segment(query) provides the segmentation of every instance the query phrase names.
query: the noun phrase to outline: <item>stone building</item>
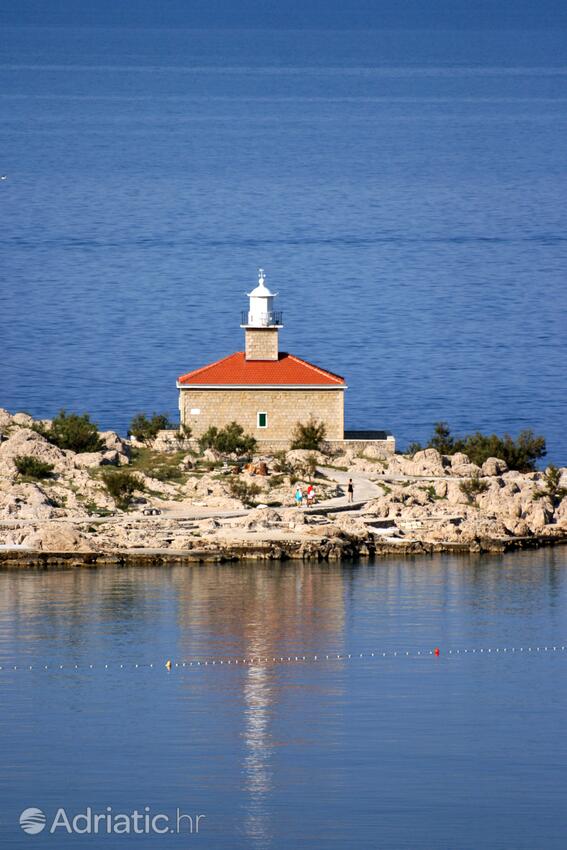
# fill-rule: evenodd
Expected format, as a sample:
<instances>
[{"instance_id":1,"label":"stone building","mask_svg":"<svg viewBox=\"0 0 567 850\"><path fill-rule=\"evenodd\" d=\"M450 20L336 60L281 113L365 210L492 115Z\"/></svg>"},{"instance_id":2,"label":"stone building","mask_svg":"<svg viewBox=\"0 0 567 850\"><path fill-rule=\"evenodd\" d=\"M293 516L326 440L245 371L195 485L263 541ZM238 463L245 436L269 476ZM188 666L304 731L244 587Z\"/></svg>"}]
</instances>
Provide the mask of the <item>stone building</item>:
<instances>
[{"instance_id":1,"label":"stone building","mask_svg":"<svg viewBox=\"0 0 567 850\"><path fill-rule=\"evenodd\" d=\"M283 326L281 312L274 310L274 294L267 288L264 272L260 269L258 284L249 295L249 310L243 313L241 326L245 336L244 351L236 352L215 362L196 369L178 378L180 422L191 429L192 441L196 440L212 425L221 428L236 420L247 433L255 437L261 448L273 450L288 447L295 424L307 422L311 417L326 424L326 443L344 448L348 444L357 451L371 445L388 452L395 451L395 441L391 434L382 431L344 432L344 394L347 386L343 377L279 349L279 331Z\"/></svg>"},{"instance_id":2,"label":"stone building","mask_svg":"<svg viewBox=\"0 0 567 850\"><path fill-rule=\"evenodd\" d=\"M261 444L285 444L289 442L295 422L305 422L311 417L325 423L328 440L338 441L344 438L344 392L347 388L344 378L279 349L279 332L282 327L282 314L272 308L276 294L267 289L264 272L260 269L258 285L249 295L249 309L242 317L246 349L183 375L178 378L180 421L191 428L193 438L197 438L212 425L223 427L234 419Z\"/></svg>"}]
</instances>

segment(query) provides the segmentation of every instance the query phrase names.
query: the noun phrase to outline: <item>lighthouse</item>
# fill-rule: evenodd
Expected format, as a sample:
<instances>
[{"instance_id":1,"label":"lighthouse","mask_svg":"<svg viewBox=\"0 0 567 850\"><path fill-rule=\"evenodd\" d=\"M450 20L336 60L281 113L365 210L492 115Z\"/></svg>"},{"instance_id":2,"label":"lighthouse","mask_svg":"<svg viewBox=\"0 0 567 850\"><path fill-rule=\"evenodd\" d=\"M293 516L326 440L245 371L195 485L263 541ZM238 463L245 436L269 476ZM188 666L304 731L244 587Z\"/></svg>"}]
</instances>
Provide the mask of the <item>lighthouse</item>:
<instances>
[{"instance_id":1,"label":"lighthouse","mask_svg":"<svg viewBox=\"0 0 567 850\"><path fill-rule=\"evenodd\" d=\"M277 294L270 291L266 284L264 269L258 269L258 285L248 294L249 302L249 310L243 313L241 326L245 331L245 357L247 361L261 360L268 361L277 361L279 357L279 330L282 326L282 314L273 309L273 303Z\"/></svg>"},{"instance_id":2,"label":"lighthouse","mask_svg":"<svg viewBox=\"0 0 567 850\"><path fill-rule=\"evenodd\" d=\"M283 326L281 313L273 308L276 294L267 287L265 271L259 268L257 285L247 295L249 302L240 319L245 338L244 351L237 351L214 362L195 368L178 378L180 420L190 431L195 441L211 427L222 428L235 421L265 449L278 450L288 448L296 422L306 422L313 418L325 424L327 441L342 441L344 437L344 394L347 386L343 377L279 348L279 331Z\"/></svg>"}]
</instances>

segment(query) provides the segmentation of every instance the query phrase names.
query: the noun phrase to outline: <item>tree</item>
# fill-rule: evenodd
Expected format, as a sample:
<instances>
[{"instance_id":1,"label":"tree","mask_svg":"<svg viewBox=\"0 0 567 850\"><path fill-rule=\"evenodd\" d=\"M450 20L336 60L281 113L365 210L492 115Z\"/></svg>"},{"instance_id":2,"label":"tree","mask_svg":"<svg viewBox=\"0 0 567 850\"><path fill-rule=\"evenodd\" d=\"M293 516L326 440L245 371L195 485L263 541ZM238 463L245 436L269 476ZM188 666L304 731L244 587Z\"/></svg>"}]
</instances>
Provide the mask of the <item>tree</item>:
<instances>
[{"instance_id":1,"label":"tree","mask_svg":"<svg viewBox=\"0 0 567 850\"><path fill-rule=\"evenodd\" d=\"M449 454L453 453L454 445L454 440L451 435L449 427L447 423L439 420L434 427L434 433L429 443L429 447L434 448L441 454Z\"/></svg>"},{"instance_id":2,"label":"tree","mask_svg":"<svg viewBox=\"0 0 567 850\"><path fill-rule=\"evenodd\" d=\"M233 421L223 428L219 429L215 426L210 426L199 439L199 446L201 451L210 448L224 454L235 454L238 456L248 455L253 453L256 447L257 443L254 437L245 433L243 427L235 421Z\"/></svg>"},{"instance_id":3,"label":"tree","mask_svg":"<svg viewBox=\"0 0 567 850\"><path fill-rule=\"evenodd\" d=\"M306 423L297 422L294 427L292 435L291 449L320 450L326 436L326 426L324 422L317 421L312 415Z\"/></svg>"},{"instance_id":4,"label":"tree","mask_svg":"<svg viewBox=\"0 0 567 850\"><path fill-rule=\"evenodd\" d=\"M534 500L546 497L550 499L554 508L558 506L562 500L567 496L567 488L561 486L561 470L551 464L546 470L543 477L544 481L544 489L539 490L533 495Z\"/></svg>"},{"instance_id":5,"label":"tree","mask_svg":"<svg viewBox=\"0 0 567 850\"><path fill-rule=\"evenodd\" d=\"M536 435L531 429L523 430L515 440L508 433L501 437L495 434L486 435L478 431L456 439L451 435L449 427L446 422L438 422L435 426L434 432L426 447L437 449L442 454L450 455L459 452L465 453L472 463L481 466L488 458L493 457L499 458L505 461L509 469L524 472L534 471L536 467L536 462L546 454L546 442L544 437ZM412 443L412 450L417 445Z\"/></svg>"},{"instance_id":6,"label":"tree","mask_svg":"<svg viewBox=\"0 0 567 850\"><path fill-rule=\"evenodd\" d=\"M151 418L147 418L144 413L139 413L132 418L128 433L140 441L148 443L154 440L160 430L167 430L173 427L166 414L158 414L154 413Z\"/></svg>"},{"instance_id":7,"label":"tree","mask_svg":"<svg viewBox=\"0 0 567 850\"><path fill-rule=\"evenodd\" d=\"M78 453L101 451L104 447L104 443L99 437L97 426L90 419L87 413L80 415L73 413L67 414L63 408L52 421L50 428L37 424L33 428L51 443L60 448Z\"/></svg>"},{"instance_id":8,"label":"tree","mask_svg":"<svg viewBox=\"0 0 567 850\"><path fill-rule=\"evenodd\" d=\"M114 500L119 508L126 509L131 503L133 495L136 490L143 491L144 487L143 483L138 476L127 470L112 471L106 470L102 475L103 482L109 494Z\"/></svg>"},{"instance_id":9,"label":"tree","mask_svg":"<svg viewBox=\"0 0 567 850\"><path fill-rule=\"evenodd\" d=\"M250 507L254 506L254 498L261 493L261 489L257 484L253 482L249 484L236 478L231 478L229 481L229 487L231 495L242 502L245 506Z\"/></svg>"},{"instance_id":10,"label":"tree","mask_svg":"<svg viewBox=\"0 0 567 850\"><path fill-rule=\"evenodd\" d=\"M23 455L14 457L14 462L18 473L22 476L39 480L50 478L54 467L52 464L40 460L30 455Z\"/></svg>"}]
</instances>

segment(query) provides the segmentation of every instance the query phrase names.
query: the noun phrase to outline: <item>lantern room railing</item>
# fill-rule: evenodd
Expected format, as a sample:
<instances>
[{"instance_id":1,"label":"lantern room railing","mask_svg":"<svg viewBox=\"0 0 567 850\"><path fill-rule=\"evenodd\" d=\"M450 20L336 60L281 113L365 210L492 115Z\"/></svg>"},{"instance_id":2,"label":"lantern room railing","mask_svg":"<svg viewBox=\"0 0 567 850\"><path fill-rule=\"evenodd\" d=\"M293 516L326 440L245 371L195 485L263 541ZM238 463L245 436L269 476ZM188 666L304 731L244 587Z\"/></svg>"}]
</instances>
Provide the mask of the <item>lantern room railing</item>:
<instances>
[{"instance_id":1,"label":"lantern room railing","mask_svg":"<svg viewBox=\"0 0 567 850\"><path fill-rule=\"evenodd\" d=\"M242 311L241 318L241 323L243 326L262 327L279 326L283 324L283 311L272 311L265 313L255 314L253 320L250 311Z\"/></svg>"}]
</instances>

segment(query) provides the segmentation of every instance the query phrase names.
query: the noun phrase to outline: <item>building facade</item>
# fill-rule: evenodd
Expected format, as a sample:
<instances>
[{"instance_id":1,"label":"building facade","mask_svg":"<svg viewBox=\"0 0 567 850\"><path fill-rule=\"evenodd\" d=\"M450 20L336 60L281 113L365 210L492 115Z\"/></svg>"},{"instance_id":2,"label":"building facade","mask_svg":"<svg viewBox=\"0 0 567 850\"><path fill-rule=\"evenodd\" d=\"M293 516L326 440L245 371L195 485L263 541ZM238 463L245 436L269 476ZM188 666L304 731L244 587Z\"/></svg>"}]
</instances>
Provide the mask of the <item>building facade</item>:
<instances>
[{"instance_id":1,"label":"building facade","mask_svg":"<svg viewBox=\"0 0 567 850\"><path fill-rule=\"evenodd\" d=\"M281 314L272 307L276 294L267 289L264 272L260 269L258 284L249 295L249 308L242 318L245 341L244 350L178 377L180 422L191 428L192 438L197 438L213 425L220 428L235 420L261 444L285 445L289 443L295 424L313 418L324 423L328 440L339 441L344 439L344 393L347 387L344 378L286 352L279 351L279 332L283 326Z\"/></svg>"}]
</instances>

